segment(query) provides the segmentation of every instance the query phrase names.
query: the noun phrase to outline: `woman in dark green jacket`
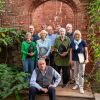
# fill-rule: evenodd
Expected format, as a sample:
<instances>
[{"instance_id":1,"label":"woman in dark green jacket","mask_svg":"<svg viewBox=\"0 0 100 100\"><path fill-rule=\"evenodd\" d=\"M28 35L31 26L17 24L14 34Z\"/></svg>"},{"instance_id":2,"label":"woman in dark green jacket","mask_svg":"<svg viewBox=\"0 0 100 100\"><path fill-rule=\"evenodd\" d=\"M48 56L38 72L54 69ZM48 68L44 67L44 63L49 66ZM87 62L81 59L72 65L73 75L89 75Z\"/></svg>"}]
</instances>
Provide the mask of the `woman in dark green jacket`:
<instances>
[{"instance_id":1,"label":"woman in dark green jacket","mask_svg":"<svg viewBox=\"0 0 100 100\"><path fill-rule=\"evenodd\" d=\"M31 34L32 33L28 32L26 34L26 40L22 42L21 51L22 55L22 59L24 70L24 72L29 73L31 73L31 75L34 69L34 64L35 56L37 51L36 50L36 46L35 42L32 42L31 39Z\"/></svg>"},{"instance_id":2,"label":"woman in dark green jacket","mask_svg":"<svg viewBox=\"0 0 100 100\"><path fill-rule=\"evenodd\" d=\"M69 52L70 40L66 35L65 36L66 32L64 28L61 28L60 31L60 36L57 38L56 38L54 46L56 52L55 53L54 59L58 73L59 71L59 74L62 68L62 79L63 83L62 87L65 87L67 84L70 78L70 74L69 61Z\"/></svg>"}]
</instances>

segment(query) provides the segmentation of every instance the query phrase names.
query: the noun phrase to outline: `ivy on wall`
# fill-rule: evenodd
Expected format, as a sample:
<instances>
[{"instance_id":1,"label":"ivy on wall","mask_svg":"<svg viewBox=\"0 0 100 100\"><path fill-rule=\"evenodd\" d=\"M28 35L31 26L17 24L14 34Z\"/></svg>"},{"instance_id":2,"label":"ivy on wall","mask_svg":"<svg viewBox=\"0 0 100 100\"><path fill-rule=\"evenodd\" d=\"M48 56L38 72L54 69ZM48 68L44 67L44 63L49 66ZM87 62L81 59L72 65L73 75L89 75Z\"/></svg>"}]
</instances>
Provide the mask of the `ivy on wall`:
<instances>
[{"instance_id":1,"label":"ivy on wall","mask_svg":"<svg viewBox=\"0 0 100 100\"><path fill-rule=\"evenodd\" d=\"M2 11L4 7L4 2L5 4L4 0L0 0L0 11Z\"/></svg>"},{"instance_id":2,"label":"ivy on wall","mask_svg":"<svg viewBox=\"0 0 100 100\"><path fill-rule=\"evenodd\" d=\"M93 55L92 53L93 58L91 58L93 62L93 69L90 75L88 76L94 81L92 82L96 82L95 86L94 84L94 89L96 92L100 92L100 36L96 34L100 34L100 0L90 0L89 7L88 6L89 20L89 30L88 39L91 46L92 51L93 49ZM95 74L92 73L95 72ZM91 52L90 53L91 55Z\"/></svg>"}]
</instances>

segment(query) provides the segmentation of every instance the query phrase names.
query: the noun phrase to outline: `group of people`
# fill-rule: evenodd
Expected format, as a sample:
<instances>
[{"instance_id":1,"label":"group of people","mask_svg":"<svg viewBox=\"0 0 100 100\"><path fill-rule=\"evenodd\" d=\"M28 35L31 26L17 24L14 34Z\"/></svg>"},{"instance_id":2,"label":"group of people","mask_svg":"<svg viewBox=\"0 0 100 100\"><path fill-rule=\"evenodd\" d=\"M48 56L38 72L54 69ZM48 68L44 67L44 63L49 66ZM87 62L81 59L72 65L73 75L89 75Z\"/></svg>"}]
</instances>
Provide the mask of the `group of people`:
<instances>
[{"instance_id":1,"label":"group of people","mask_svg":"<svg viewBox=\"0 0 100 100\"><path fill-rule=\"evenodd\" d=\"M31 79L30 77L26 77L26 81L30 81L29 96L29 100L35 100L35 98L36 94L41 93L48 93L49 95L50 100L55 100L55 87L58 86L58 85L61 80L62 79L62 88L66 87L72 81L74 82L75 80L75 86L71 89L78 89L79 87L80 93L84 93L84 78L85 66L87 62L88 64L88 51L86 41L82 39L82 35L80 31L79 30L75 30L73 33L72 24L68 24L67 23L66 28L62 28L59 24L58 26L57 24L56 31L54 31L52 26L43 27L43 30L37 34L35 32L34 26L30 25L29 28L29 32L26 33L25 38L22 43L21 49L22 55L22 59L24 70L24 72L32 74L31 75ZM62 78L61 77L62 74Z\"/></svg>"}]
</instances>

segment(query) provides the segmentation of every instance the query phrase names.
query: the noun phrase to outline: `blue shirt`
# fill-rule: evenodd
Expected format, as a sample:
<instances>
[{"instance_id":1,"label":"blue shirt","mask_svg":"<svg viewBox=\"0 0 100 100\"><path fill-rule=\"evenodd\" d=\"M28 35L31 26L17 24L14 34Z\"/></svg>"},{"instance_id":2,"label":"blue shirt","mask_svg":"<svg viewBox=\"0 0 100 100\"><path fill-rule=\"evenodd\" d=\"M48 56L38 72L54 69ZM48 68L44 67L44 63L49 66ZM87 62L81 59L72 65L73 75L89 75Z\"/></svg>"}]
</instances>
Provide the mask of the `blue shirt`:
<instances>
[{"instance_id":1,"label":"blue shirt","mask_svg":"<svg viewBox=\"0 0 100 100\"><path fill-rule=\"evenodd\" d=\"M46 38L50 40L50 45L53 46L54 46L55 40L57 38L57 34L48 34Z\"/></svg>"},{"instance_id":2,"label":"blue shirt","mask_svg":"<svg viewBox=\"0 0 100 100\"><path fill-rule=\"evenodd\" d=\"M41 47L44 47L48 50L45 56L48 56L50 53L51 49L50 40L49 39L45 39L44 42L42 39L38 39L40 40L37 40L37 47L38 55L40 51L39 51Z\"/></svg>"},{"instance_id":3,"label":"blue shirt","mask_svg":"<svg viewBox=\"0 0 100 100\"><path fill-rule=\"evenodd\" d=\"M44 87L42 87L36 82L37 76L36 70L34 70L32 74L32 76L30 82L30 86L36 87L38 90L42 89ZM57 87L60 81L61 81L61 77L59 73L53 68L52 67L53 71L52 73L53 75L55 80L54 81L53 86L56 87ZM46 71L45 72L46 74ZM51 82L51 84L52 84L52 83Z\"/></svg>"},{"instance_id":4,"label":"blue shirt","mask_svg":"<svg viewBox=\"0 0 100 100\"><path fill-rule=\"evenodd\" d=\"M85 47L87 47L87 44L83 39L79 45L78 44L78 49L76 51L75 46L75 45L74 41L71 42L70 47L72 50L72 60L75 61L79 61L78 57L78 53L83 53L84 55L85 60L86 59L85 54Z\"/></svg>"}]
</instances>

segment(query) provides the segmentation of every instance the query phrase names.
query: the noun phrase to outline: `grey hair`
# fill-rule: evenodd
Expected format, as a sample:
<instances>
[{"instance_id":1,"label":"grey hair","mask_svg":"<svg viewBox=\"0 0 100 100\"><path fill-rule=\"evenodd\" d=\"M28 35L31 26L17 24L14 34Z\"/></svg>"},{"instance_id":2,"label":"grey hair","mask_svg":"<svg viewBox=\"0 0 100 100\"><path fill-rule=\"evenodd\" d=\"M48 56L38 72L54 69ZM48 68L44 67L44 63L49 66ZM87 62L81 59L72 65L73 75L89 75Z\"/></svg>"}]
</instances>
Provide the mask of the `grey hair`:
<instances>
[{"instance_id":1,"label":"grey hair","mask_svg":"<svg viewBox=\"0 0 100 100\"><path fill-rule=\"evenodd\" d=\"M64 32L66 33L66 29L64 28L60 28L59 32L63 31Z\"/></svg>"},{"instance_id":2,"label":"grey hair","mask_svg":"<svg viewBox=\"0 0 100 100\"><path fill-rule=\"evenodd\" d=\"M66 26L67 29L68 26L72 27L72 24L68 23Z\"/></svg>"},{"instance_id":3,"label":"grey hair","mask_svg":"<svg viewBox=\"0 0 100 100\"><path fill-rule=\"evenodd\" d=\"M31 36L33 35L29 32L27 32L25 36L25 37L30 36Z\"/></svg>"},{"instance_id":4,"label":"grey hair","mask_svg":"<svg viewBox=\"0 0 100 100\"><path fill-rule=\"evenodd\" d=\"M38 59L38 63L42 61L46 61L44 60L46 59L40 58Z\"/></svg>"}]
</instances>

